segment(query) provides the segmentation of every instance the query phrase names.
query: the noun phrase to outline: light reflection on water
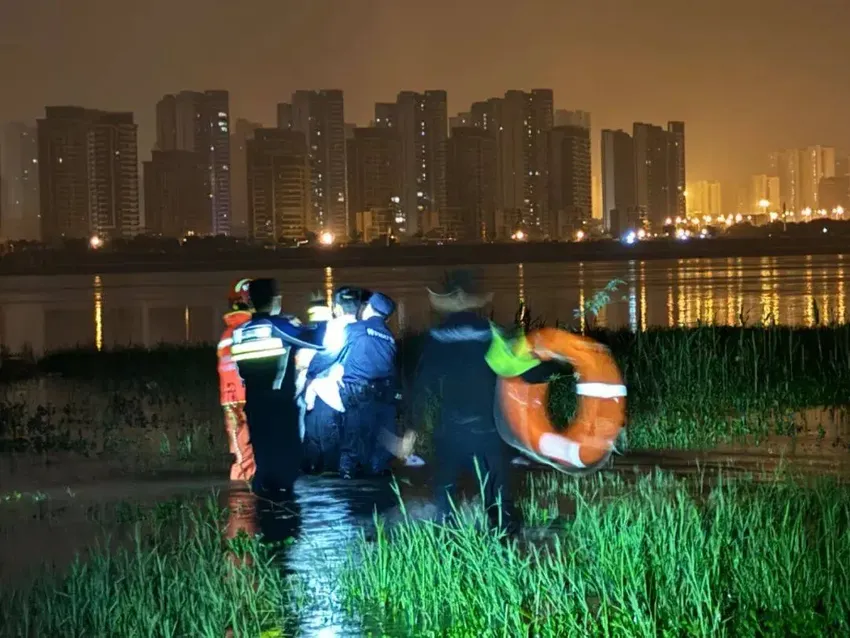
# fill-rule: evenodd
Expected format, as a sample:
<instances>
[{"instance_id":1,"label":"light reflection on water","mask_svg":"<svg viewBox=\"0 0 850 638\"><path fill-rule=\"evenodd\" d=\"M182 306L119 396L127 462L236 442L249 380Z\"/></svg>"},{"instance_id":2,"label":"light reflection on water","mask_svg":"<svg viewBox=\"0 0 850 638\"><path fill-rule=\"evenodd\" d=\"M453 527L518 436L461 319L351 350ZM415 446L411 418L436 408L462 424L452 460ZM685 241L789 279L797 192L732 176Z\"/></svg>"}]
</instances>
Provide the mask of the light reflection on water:
<instances>
[{"instance_id":1,"label":"light reflection on water","mask_svg":"<svg viewBox=\"0 0 850 638\"><path fill-rule=\"evenodd\" d=\"M498 322L511 322L520 301L527 303L531 316L571 323L577 328L585 327L585 317L575 317L575 311L614 278L627 282L593 320L594 325L644 330L653 326L692 326L698 323L736 324L742 317L750 324L760 321L812 326L818 314L822 322L844 323L848 320L844 257L837 255L787 258L729 258L709 260L637 261L619 263L517 264L482 268L483 284L494 293L494 316ZM4 346L19 352L28 342L36 353L83 343L105 349L117 345L215 341L220 334L228 284L235 276L275 276L280 282L285 311L300 313L315 290L322 289L329 301L336 286L347 284L382 290L395 299L399 309L392 321L394 328L417 330L427 327L433 319L425 288L442 278L444 268L402 267L381 269L329 269L252 273L187 273L51 277L1 278L0 337Z\"/></svg>"}]
</instances>

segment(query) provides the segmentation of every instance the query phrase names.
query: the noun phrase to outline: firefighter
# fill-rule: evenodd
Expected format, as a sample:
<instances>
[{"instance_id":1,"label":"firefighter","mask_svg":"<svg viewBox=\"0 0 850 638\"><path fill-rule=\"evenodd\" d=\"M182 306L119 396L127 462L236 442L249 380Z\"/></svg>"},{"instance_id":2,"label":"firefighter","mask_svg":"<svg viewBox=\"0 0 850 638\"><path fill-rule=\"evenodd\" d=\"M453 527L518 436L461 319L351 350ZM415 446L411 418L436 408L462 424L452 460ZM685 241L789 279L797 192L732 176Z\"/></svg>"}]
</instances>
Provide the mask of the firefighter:
<instances>
[{"instance_id":1,"label":"firefighter","mask_svg":"<svg viewBox=\"0 0 850 638\"><path fill-rule=\"evenodd\" d=\"M440 408L434 427L435 471L435 499L441 517L451 517L450 498L454 495L456 479L464 472L475 474L477 464L482 480L486 479L483 492L485 506L492 523L508 530L513 517L513 509L508 488L508 474L511 456L497 430L494 413L497 377L485 359L492 340L491 324L482 314L482 309L490 302L492 295L481 292L469 272L460 271L448 274L443 291L428 291L432 308L443 316L441 323L429 333L414 379L412 408L414 425L428 410L432 396L438 400Z\"/></svg>"},{"instance_id":2,"label":"firefighter","mask_svg":"<svg viewBox=\"0 0 850 638\"><path fill-rule=\"evenodd\" d=\"M223 410L230 451L234 458L230 471L230 481L251 481L255 471L254 456L244 411L245 395L243 384L231 355L232 336L234 329L251 319L250 306L247 291L250 279L243 279L236 283L232 288L228 298L229 310L223 317L226 328L222 334L217 348L218 370L220 393L220 403Z\"/></svg>"},{"instance_id":3,"label":"firefighter","mask_svg":"<svg viewBox=\"0 0 850 638\"><path fill-rule=\"evenodd\" d=\"M256 472L253 484L254 490L275 500L292 497L295 480L300 472L302 446L295 392L295 358L293 350L299 348L322 349L316 331L305 326L293 316L280 316L280 296L274 279L254 279L249 286L249 297L254 310L251 320L234 330L231 353L245 386L245 412L250 432L256 466Z\"/></svg>"}]
</instances>

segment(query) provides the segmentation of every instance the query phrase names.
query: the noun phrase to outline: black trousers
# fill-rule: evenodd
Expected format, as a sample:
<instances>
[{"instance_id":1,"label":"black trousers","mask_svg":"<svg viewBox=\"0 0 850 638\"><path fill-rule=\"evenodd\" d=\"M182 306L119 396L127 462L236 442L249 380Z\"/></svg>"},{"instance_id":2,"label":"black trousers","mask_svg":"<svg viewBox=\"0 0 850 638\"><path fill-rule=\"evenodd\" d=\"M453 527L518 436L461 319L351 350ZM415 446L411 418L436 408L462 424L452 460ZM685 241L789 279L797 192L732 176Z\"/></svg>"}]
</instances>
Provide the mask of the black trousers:
<instances>
[{"instance_id":1,"label":"black trousers","mask_svg":"<svg viewBox=\"0 0 850 638\"><path fill-rule=\"evenodd\" d=\"M300 438L298 409L294 398L273 396L269 398L249 399L244 407L249 429L251 444L254 451L256 470L253 486L256 491L273 500L279 495L284 499L292 490L301 470L302 452L302 443Z\"/></svg>"},{"instance_id":2,"label":"black trousers","mask_svg":"<svg viewBox=\"0 0 850 638\"><path fill-rule=\"evenodd\" d=\"M477 481L476 460L482 481L486 480L483 491L484 503L491 523L507 527L515 518L514 508L509 488L510 457L506 446L496 430L474 431L458 424L442 424L441 431L435 434L435 453L436 457L435 480L435 499L440 515L451 516L450 497L454 498L457 479L467 472Z\"/></svg>"},{"instance_id":3,"label":"black trousers","mask_svg":"<svg viewBox=\"0 0 850 638\"><path fill-rule=\"evenodd\" d=\"M303 464L306 472L318 472L335 471L339 470L340 452L340 423L339 414L318 397L316 400L313 409L304 414L305 430Z\"/></svg>"}]
</instances>

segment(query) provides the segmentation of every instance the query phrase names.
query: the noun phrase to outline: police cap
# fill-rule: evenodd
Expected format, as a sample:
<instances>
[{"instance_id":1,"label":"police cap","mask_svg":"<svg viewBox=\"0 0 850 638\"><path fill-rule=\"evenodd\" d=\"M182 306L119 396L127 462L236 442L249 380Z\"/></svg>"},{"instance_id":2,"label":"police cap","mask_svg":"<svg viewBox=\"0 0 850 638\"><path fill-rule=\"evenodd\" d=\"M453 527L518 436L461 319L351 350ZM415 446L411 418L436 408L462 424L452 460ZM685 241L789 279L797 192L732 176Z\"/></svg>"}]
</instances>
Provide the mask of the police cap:
<instances>
[{"instance_id":1,"label":"police cap","mask_svg":"<svg viewBox=\"0 0 850 638\"><path fill-rule=\"evenodd\" d=\"M375 292L369 298L368 303L374 311L385 317L389 317L394 313L396 306L395 302L387 296L379 292Z\"/></svg>"}]
</instances>

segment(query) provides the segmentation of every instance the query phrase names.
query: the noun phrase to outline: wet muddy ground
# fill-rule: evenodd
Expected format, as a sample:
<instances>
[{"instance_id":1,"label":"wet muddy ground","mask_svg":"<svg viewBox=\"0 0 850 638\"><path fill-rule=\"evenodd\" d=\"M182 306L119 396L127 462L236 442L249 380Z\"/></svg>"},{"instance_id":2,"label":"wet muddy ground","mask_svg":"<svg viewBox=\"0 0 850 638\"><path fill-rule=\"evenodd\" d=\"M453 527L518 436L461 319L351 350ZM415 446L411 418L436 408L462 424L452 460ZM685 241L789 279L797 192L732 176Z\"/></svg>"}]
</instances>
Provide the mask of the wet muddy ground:
<instances>
[{"instance_id":1,"label":"wet muddy ground","mask_svg":"<svg viewBox=\"0 0 850 638\"><path fill-rule=\"evenodd\" d=\"M233 489L222 474L186 476L162 474L154 478L122 476L120 458L109 462L74 460L68 456L17 458L13 465L4 460L0 466L0 581L4 586L22 581L44 566L67 566L83 548L104 540L104 529L115 539L139 520L140 508L168 506L189 499L205 499L215 492L219 505L243 512L230 525L249 524L253 517L251 496L242 488ZM309 608L300 610L301 635L359 635L352 620L343 613L334 581L347 558L351 541L364 529L369 535L375 510L385 521L399 518L398 502L389 480L343 481L332 477L302 477L297 487L297 511L280 512L269 531L273 536L293 536L299 539L284 550L283 559L287 570L297 573L312 594ZM783 467L805 474L850 477L850 454L846 414L837 419L832 416L828 427L808 428L794 437L768 437L755 446L730 446L705 452L679 451L636 451L615 458L608 471L627 475L644 474L659 468L681 475L752 474L768 474ZM409 510L426 516L430 506L429 471L427 467L401 470L399 477L402 495ZM517 467L514 478L521 494L525 477L531 472L548 471L533 467ZM466 494L475 494L471 484L465 486ZM823 414L814 420L824 422Z\"/></svg>"}]
</instances>

